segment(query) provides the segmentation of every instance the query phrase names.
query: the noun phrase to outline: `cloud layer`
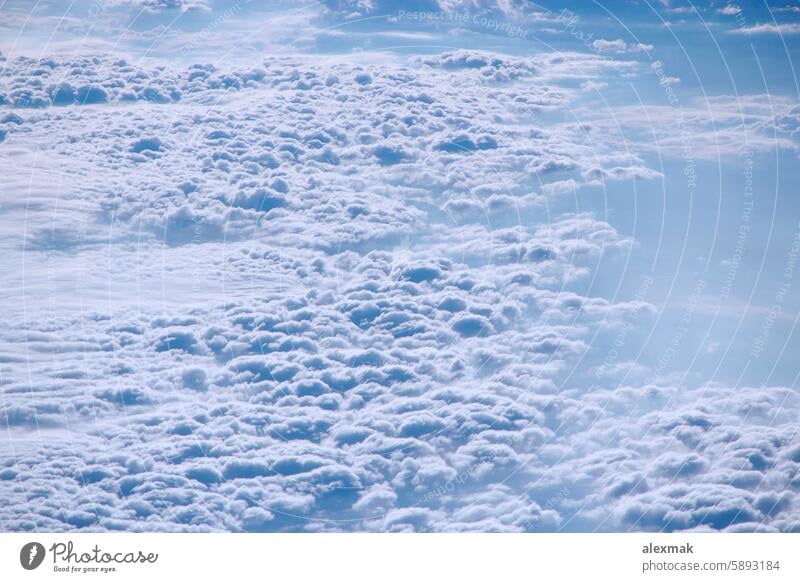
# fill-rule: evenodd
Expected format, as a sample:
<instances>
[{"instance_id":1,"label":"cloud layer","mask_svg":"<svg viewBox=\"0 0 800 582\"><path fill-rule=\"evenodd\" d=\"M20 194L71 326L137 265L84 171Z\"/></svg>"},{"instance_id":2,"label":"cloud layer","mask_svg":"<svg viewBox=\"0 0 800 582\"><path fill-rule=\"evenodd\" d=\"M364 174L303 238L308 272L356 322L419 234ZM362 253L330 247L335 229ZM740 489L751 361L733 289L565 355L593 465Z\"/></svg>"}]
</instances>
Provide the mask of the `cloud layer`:
<instances>
[{"instance_id":1,"label":"cloud layer","mask_svg":"<svg viewBox=\"0 0 800 582\"><path fill-rule=\"evenodd\" d=\"M576 105L582 83L636 71L638 64L576 53L521 58L476 51L451 51L434 56L336 59L272 58L245 70L201 63L182 67L135 65L109 56L7 60L2 102L4 176L13 164L25 174L7 185L24 202L5 210L26 227L6 231L25 270L5 276L29 309L11 309L4 329L0 417L8 433L0 454L1 524L3 530L463 531L646 530L708 529L797 531L800 523L795 497L800 483L800 448L796 438L797 394L786 388L681 387L638 381L636 361L610 361L594 346L657 314L646 300L610 300L590 291L602 262L624 258L634 243L602 217L583 211L549 214L549 203L585 184L661 179L636 151L621 153L612 139L591 144L575 125L547 119ZM63 290L77 283L78 297Z\"/></svg>"}]
</instances>

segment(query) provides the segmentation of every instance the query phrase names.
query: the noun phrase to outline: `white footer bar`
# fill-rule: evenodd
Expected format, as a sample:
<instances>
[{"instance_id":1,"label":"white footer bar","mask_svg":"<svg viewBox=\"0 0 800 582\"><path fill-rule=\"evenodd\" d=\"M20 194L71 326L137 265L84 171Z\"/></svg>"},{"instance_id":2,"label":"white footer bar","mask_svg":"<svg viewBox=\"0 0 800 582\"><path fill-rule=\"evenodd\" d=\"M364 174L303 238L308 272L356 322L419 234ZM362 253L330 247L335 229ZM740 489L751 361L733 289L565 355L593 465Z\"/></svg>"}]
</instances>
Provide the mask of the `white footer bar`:
<instances>
[{"instance_id":1,"label":"white footer bar","mask_svg":"<svg viewBox=\"0 0 800 582\"><path fill-rule=\"evenodd\" d=\"M142 580L154 576L159 580L313 580L360 582L456 580L460 582L498 580L505 582L544 580L695 580L800 581L800 534L790 534L332 534L21 534L0 534L0 580Z\"/></svg>"}]
</instances>

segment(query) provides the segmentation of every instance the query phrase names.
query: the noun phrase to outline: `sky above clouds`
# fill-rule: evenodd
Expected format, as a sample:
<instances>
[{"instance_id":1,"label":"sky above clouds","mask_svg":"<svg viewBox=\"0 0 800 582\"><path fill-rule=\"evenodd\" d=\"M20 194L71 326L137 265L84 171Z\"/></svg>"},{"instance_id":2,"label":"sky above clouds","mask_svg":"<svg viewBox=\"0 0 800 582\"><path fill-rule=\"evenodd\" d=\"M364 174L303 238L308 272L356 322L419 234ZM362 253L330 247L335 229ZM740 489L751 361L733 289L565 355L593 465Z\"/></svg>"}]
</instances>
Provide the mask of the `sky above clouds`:
<instances>
[{"instance_id":1,"label":"sky above clouds","mask_svg":"<svg viewBox=\"0 0 800 582\"><path fill-rule=\"evenodd\" d=\"M800 10L791 2L598 2L572 6L504 0L259 2L200 0L94 0L63 3L2 2L0 14L0 239L2 247L0 369L0 530L68 531L797 531L800 526L800 453L797 348L800 207L793 190L798 180Z\"/></svg>"}]
</instances>

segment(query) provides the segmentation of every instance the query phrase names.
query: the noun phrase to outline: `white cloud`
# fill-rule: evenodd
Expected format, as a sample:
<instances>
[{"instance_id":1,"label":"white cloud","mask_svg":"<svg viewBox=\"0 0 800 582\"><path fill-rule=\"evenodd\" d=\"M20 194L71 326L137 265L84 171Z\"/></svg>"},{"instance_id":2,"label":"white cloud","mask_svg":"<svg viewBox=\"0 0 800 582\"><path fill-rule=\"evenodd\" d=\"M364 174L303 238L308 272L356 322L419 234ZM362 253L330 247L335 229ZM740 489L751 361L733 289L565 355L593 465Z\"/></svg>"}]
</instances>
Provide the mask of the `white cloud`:
<instances>
[{"instance_id":1,"label":"white cloud","mask_svg":"<svg viewBox=\"0 0 800 582\"><path fill-rule=\"evenodd\" d=\"M742 9L738 5L734 4L728 4L723 7L716 10L717 13L730 16L734 16L742 12Z\"/></svg>"},{"instance_id":2,"label":"white cloud","mask_svg":"<svg viewBox=\"0 0 800 582\"><path fill-rule=\"evenodd\" d=\"M729 34L746 35L791 35L800 33L800 24L794 23L766 23L751 26L732 29L728 31Z\"/></svg>"},{"instance_id":3,"label":"white cloud","mask_svg":"<svg viewBox=\"0 0 800 582\"><path fill-rule=\"evenodd\" d=\"M598 39L592 42L593 48L600 53L619 54L644 52L653 50L653 45L641 43L628 43L621 39L612 40Z\"/></svg>"},{"instance_id":4,"label":"white cloud","mask_svg":"<svg viewBox=\"0 0 800 582\"><path fill-rule=\"evenodd\" d=\"M646 368L630 359L604 363L595 343L627 322L654 317L655 307L641 300L611 300L584 290L601 260L628 254L635 242L593 213L552 213L549 204L595 182L662 178L645 160L649 141L628 154L580 92L638 70L636 63L577 53L514 56L476 51L450 51L424 57L271 56L249 66L134 63L107 55L11 59L6 63L1 120L8 154L0 163L10 201L4 204L5 287L25 294L4 298L1 419L10 438L3 440L0 473L10 492L0 510L3 530L312 531L355 529L399 531L550 531L573 524L577 529L796 528L800 517L790 494L800 456L793 438L798 402L792 390L650 385ZM730 149L736 135L733 104L722 98L711 108ZM755 96L747 102L748 123L760 127L768 117ZM640 128L641 111L616 108L621 125ZM782 106L780 123L786 134L796 130L794 112ZM546 120L570 110L582 123ZM686 109L700 121L700 107Z\"/></svg>"}]
</instances>

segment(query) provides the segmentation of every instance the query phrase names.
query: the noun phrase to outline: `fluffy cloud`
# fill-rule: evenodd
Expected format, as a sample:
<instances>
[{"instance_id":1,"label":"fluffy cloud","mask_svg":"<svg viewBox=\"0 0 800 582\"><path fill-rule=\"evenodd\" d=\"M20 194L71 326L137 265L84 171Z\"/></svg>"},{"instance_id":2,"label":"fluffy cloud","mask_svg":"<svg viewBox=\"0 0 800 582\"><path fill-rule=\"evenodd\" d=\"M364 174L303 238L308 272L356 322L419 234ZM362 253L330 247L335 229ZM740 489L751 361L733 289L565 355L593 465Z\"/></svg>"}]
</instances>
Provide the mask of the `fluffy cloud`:
<instances>
[{"instance_id":1,"label":"fluffy cloud","mask_svg":"<svg viewBox=\"0 0 800 582\"><path fill-rule=\"evenodd\" d=\"M26 311L9 308L4 328L0 417L9 437L2 444L0 525L4 530L315 531L360 529L390 531L522 531L716 528L795 530L800 522L792 494L798 486L797 397L790 389L675 388L627 381L646 374L633 362L602 363L594 342L627 322L652 317L656 309L643 301L605 300L582 288L602 259L627 254L634 242L598 216L585 212L548 215L547 201L594 182L661 177L636 155L620 155L613 140L592 148L573 127L543 119L578 99L577 82L632 71L632 63L573 53L522 58L470 50L410 59L273 58L246 69L199 64L187 68L137 65L104 56L56 59L17 58L8 62L1 118L10 155L0 163L21 203L4 209L26 229L11 229L11 252L25 262L5 278L24 297Z\"/></svg>"},{"instance_id":2,"label":"fluffy cloud","mask_svg":"<svg viewBox=\"0 0 800 582\"><path fill-rule=\"evenodd\" d=\"M595 50L601 53L619 54L628 53L635 53L653 50L653 45L638 43L628 43L621 39L612 40L598 39L592 42L592 46Z\"/></svg>"}]
</instances>

